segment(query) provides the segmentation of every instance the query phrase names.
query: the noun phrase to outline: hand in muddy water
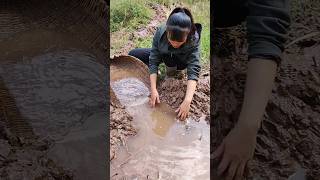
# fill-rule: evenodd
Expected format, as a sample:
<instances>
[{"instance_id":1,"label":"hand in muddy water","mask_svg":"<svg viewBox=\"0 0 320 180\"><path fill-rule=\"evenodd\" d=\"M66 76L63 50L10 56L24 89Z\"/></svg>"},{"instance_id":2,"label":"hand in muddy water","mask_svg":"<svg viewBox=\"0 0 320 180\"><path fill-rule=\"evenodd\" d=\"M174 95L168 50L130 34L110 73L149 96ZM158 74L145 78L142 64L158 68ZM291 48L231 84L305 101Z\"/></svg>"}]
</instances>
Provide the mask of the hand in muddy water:
<instances>
[{"instance_id":1,"label":"hand in muddy water","mask_svg":"<svg viewBox=\"0 0 320 180\"><path fill-rule=\"evenodd\" d=\"M190 108L190 105L191 103L187 101L183 101L181 105L180 105L178 109L175 110L176 113L178 113L177 117L181 120L185 120L188 116Z\"/></svg>"},{"instance_id":2,"label":"hand in muddy water","mask_svg":"<svg viewBox=\"0 0 320 180\"><path fill-rule=\"evenodd\" d=\"M159 94L157 90L155 90L151 92L151 96L149 100L149 103L151 107L155 107L156 103L160 103L160 99Z\"/></svg>"},{"instance_id":3,"label":"hand in muddy water","mask_svg":"<svg viewBox=\"0 0 320 180\"><path fill-rule=\"evenodd\" d=\"M218 167L218 175L226 177L226 180L234 180L232 179L240 180L244 179L243 175L248 161L253 157L256 144L256 138L257 132L249 129L243 126L237 125L229 133L224 139L223 141L214 153L213 155L213 159L220 158L220 161Z\"/></svg>"}]
</instances>

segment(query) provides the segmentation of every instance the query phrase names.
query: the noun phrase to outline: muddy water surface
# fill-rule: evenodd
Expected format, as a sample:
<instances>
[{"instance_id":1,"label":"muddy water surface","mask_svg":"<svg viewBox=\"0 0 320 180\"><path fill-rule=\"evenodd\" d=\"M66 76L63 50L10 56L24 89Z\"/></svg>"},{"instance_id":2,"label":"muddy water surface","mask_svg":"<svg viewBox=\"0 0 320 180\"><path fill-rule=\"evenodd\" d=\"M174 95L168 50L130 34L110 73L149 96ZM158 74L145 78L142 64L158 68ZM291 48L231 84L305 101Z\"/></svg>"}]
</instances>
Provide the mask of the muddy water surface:
<instances>
[{"instance_id":1,"label":"muddy water surface","mask_svg":"<svg viewBox=\"0 0 320 180\"><path fill-rule=\"evenodd\" d=\"M24 119L32 128L35 135L41 139L47 139L53 141L46 153L47 156L60 166L72 172L74 179L101 179L106 177L105 162L107 162L106 153L106 116L105 79L103 79L105 72L104 67L97 62L95 55L75 49L48 52L44 52L40 55L24 59L18 59L13 63L2 63L0 67L0 74L6 87L9 91L14 99L18 108ZM20 128L21 124L17 121L10 129ZM23 135L23 127L20 133Z\"/></svg>"},{"instance_id":2,"label":"muddy water surface","mask_svg":"<svg viewBox=\"0 0 320 180\"><path fill-rule=\"evenodd\" d=\"M168 105L160 103L156 108L151 108L148 103L148 97L149 93L148 89L142 82L135 78L127 78L117 81L111 82L111 86L119 100L122 104L126 106L126 109L133 118L134 125L138 129L138 133L135 137L130 137L125 145L120 148L117 158L111 162L111 173L112 179L128 178L131 179L183 179L187 180L200 179L204 180L209 179L210 171L210 155L209 132L209 127L204 121L196 122L190 118L185 122L181 122L177 121L175 112Z\"/></svg>"},{"instance_id":3,"label":"muddy water surface","mask_svg":"<svg viewBox=\"0 0 320 180\"><path fill-rule=\"evenodd\" d=\"M0 0L0 105L2 110L0 114L0 179L104 179L108 179L106 170L107 154L106 126L107 116L106 80L109 74L103 64L105 64L107 35L106 23L103 16L107 16L107 6L104 1L92 0L44 1L32 0L27 1L15 0ZM23 140L15 142L16 136Z\"/></svg>"}]
</instances>

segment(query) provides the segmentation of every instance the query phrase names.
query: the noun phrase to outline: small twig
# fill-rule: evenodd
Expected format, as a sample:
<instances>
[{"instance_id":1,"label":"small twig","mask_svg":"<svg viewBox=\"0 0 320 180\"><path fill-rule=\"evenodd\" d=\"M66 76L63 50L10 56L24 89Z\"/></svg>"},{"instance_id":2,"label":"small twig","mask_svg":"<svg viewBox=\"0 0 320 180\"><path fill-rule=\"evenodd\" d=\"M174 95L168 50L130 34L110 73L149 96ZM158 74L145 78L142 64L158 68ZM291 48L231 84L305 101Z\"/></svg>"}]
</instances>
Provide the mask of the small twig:
<instances>
[{"instance_id":1,"label":"small twig","mask_svg":"<svg viewBox=\"0 0 320 180\"><path fill-rule=\"evenodd\" d=\"M203 133L201 129L201 135L200 133L199 141L203 140L202 139Z\"/></svg>"},{"instance_id":2,"label":"small twig","mask_svg":"<svg viewBox=\"0 0 320 180\"><path fill-rule=\"evenodd\" d=\"M303 40L310 38L314 36L320 35L320 32L314 32L307 34L294 40L285 46L285 48L287 48L296 43Z\"/></svg>"},{"instance_id":3,"label":"small twig","mask_svg":"<svg viewBox=\"0 0 320 180\"><path fill-rule=\"evenodd\" d=\"M116 173L110 177L113 178L115 176L119 174L117 173Z\"/></svg>"},{"instance_id":4,"label":"small twig","mask_svg":"<svg viewBox=\"0 0 320 180\"><path fill-rule=\"evenodd\" d=\"M314 63L314 66L317 67L318 67L318 64L314 56L313 55L312 59Z\"/></svg>"},{"instance_id":5,"label":"small twig","mask_svg":"<svg viewBox=\"0 0 320 180\"><path fill-rule=\"evenodd\" d=\"M8 159L6 157L0 154L0 157L5 160Z\"/></svg>"}]
</instances>

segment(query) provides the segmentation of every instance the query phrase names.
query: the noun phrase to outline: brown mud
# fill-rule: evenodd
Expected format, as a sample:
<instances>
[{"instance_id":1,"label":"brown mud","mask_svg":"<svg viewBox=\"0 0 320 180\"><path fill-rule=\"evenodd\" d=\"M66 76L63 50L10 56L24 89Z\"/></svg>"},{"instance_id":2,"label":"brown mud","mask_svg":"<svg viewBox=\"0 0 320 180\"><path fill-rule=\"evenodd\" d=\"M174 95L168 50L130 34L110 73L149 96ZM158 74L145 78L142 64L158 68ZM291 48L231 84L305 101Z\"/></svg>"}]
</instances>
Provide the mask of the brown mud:
<instances>
[{"instance_id":1,"label":"brown mud","mask_svg":"<svg viewBox=\"0 0 320 180\"><path fill-rule=\"evenodd\" d=\"M256 150L253 160L249 164L247 179L286 179L299 169L303 169L306 174L306 178L312 180L317 180L320 176L320 66L320 39L319 35L301 39L292 44L295 40L311 33L320 31L320 18L319 14L320 2L309 2L292 1L292 25L289 34L289 42L279 69L275 85L264 115L262 125L258 133ZM242 103L245 83L247 62L245 32L240 26L229 29L227 45L230 51L229 55L221 58L215 58L213 70L213 88L212 93L213 101L211 118L214 123L212 123L211 138L212 149L216 149L223 139L232 128L237 121Z\"/></svg>"},{"instance_id":2,"label":"brown mud","mask_svg":"<svg viewBox=\"0 0 320 180\"><path fill-rule=\"evenodd\" d=\"M106 79L102 78L106 74L104 66L106 53L105 48L106 37L105 32L106 23L103 19L107 18L105 2L100 0L84 1L38 1L34 0L28 1L0 1L0 74L1 78L0 97L1 108L0 119L0 179L93 179L106 177L105 165L107 161L106 156L105 123L106 91L105 87Z\"/></svg>"},{"instance_id":3,"label":"brown mud","mask_svg":"<svg viewBox=\"0 0 320 180\"><path fill-rule=\"evenodd\" d=\"M112 104L110 106L110 121L111 119L110 126L110 160L112 160L115 158L117 158L116 153L120 145L124 145L128 136L134 136L137 132L137 130L133 127L132 122L132 118L125 109L125 108L126 107Z\"/></svg>"},{"instance_id":4,"label":"brown mud","mask_svg":"<svg viewBox=\"0 0 320 180\"><path fill-rule=\"evenodd\" d=\"M192 101L190 108L190 117L197 121L201 119L208 121L210 121L210 78L207 73L200 76L197 84L197 88ZM182 80L171 78L167 79L161 83L159 88L160 100L165 103L171 106L171 108L176 109L180 106L183 101L186 92L187 84L187 80L185 79Z\"/></svg>"}]
</instances>

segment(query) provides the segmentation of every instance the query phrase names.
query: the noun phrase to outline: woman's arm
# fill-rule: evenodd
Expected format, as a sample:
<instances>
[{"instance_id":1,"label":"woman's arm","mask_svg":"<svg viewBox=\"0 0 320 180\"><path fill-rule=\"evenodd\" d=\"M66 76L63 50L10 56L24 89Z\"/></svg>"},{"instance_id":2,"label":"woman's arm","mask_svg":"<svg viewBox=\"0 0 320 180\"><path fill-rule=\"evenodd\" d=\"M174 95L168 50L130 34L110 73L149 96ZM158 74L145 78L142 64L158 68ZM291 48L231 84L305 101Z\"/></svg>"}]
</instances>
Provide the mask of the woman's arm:
<instances>
[{"instance_id":1,"label":"woman's arm","mask_svg":"<svg viewBox=\"0 0 320 180\"><path fill-rule=\"evenodd\" d=\"M187 64L188 62L187 71L188 80L187 83L187 88L184 100L177 110L176 111L178 114L178 116L176 116L182 120L185 120L190 110L190 106L195 92L197 83L201 69L200 62L200 55L199 40L198 42L188 57L188 59Z\"/></svg>"},{"instance_id":2,"label":"woman's arm","mask_svg":"<svg viewBox=\"0 0 320 180\"><path fill-rule=\"evenodd\" d=\"M150 75L153 74L157 74L158 72L158 67L161 62L161 58L160 53L158 47L158 42L161 37L161 27L158 27L158 28L153 38L152 46L149 58L149 71Z\"/></svg>"},{"instance_id":3,"label":"woman's arm","mask_svg":"<svg viewBox=\"0 0 320 180\"><path fill-rule=\"evenodd\" d=\"M156 73L152 73L154 74L150 74L150 78L151 90L151 95L149 103L150 103L151 107L155 107L156 102L157 103L160 103L160 100L158 92L156 87L157 75Z\"/></svg>"},{"instance_id":4,"label":"woman's arm","mask_svg":"<svg viewBox=\"0 0 320 180\"><path fill-rule=\"evenodd\" d=\"M195 93L197 82L198 81L192 80L188 80L187 85L186 95L185 96L184 101L191 103L193 98L194 93Z\"/></svg>"},{"instance_id":5,"label":"woman's arm","mask_svg":"<svg viewBox=\"0 0 320 180\"><path fill-rule=\"evenodd\" d=\"M150 75L150 79L151 91L155 91L158 89L156 88L157 74L155 73L151 74Z\"/></svg>"},{"instance_id":6,"label":"woman's arm","mask_svg":"<svg viewBox=\"0 0 320 180\"><path fill-rule=\"evenodd\" d=\"M246 85L245 89L244 100L238 122L240 126L243 126L257 132L260 126L263 115L273 86L276 73L277 66L276 62L266 59L251 59L248 64L248 68Z\"/></svg>"},{"instance_id":7,"label":"woman's arm","mask_svg":"<svg viewBox=\"0 0 320 180\"><path fill-rule=\"evenodd\" d=\"M236 176L237 178L241 179L248 160L253 156L256 144L256 138L268 100L273 86L276 73L277 65L275 61L271 61L267 59L251 59L248 66L247 80L245 90L245 95L243 104L238 123L235 126L224 139L220 146L215 151L213 155L214 160L215 159L222 156L218 168L218 174L223 174L226 170L228 178Z\"/></svg>"},{"instance_id":8,"label":"woman's arm","mask_svg":"<svg viewBox=\"0 0 320 180\"><path fill-rule=\"evenodd\" d=\"M160 57L160 53L158 49L158 40L159 40L161 35L160 33L161 27L159 27L156 32L153 38L152 48L150 53L149 60L149 67L150 79L150 83L151 87L150 88L151 92L151 96L149 102L152 107L154 107L156 103L160 103L160 100L158 92L156 87L157 75L158 71L158 67L161 61Z\"/></svg>"}]
</instances>

